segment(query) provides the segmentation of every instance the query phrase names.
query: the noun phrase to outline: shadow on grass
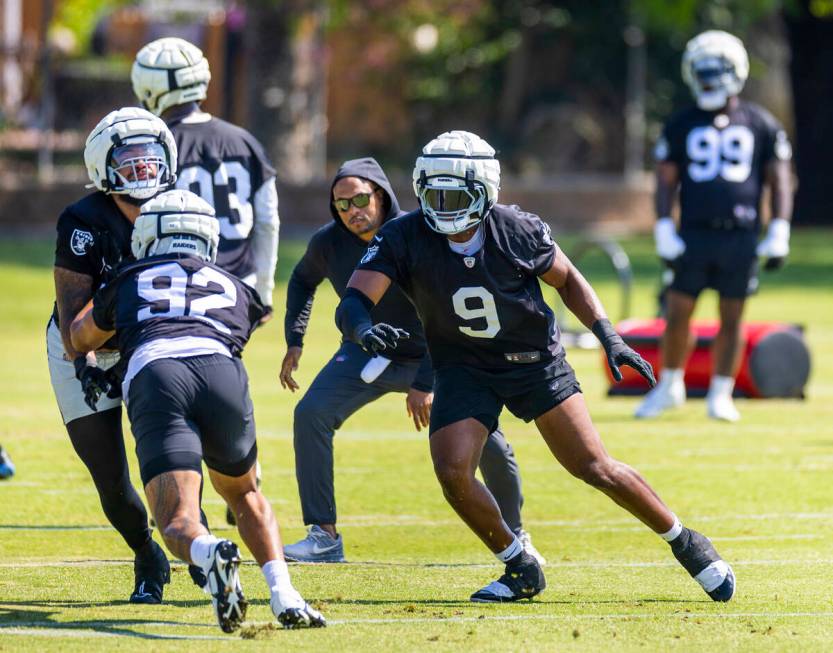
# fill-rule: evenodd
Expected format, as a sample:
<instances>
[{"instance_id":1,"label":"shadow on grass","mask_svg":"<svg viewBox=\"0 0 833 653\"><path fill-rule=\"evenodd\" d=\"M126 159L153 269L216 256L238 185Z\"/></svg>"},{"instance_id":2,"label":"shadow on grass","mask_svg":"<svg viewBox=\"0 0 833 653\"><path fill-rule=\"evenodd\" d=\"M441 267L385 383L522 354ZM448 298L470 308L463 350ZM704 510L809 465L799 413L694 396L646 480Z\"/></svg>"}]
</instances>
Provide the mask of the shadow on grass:
<instances>
[{"instance_id":1,"label":"shadow on grass","mask_svg":"<svg viewBox=\"0 0 833 653\"><path fill-rule=\"evenodd\" d=\"M136 627L180 627L214 629L217 627L202 623L194 623L148 619L102 619L58 621L54 618L59 612L52 610L34 610L25 608L44 606L65 607L97 607L118 606L127 602L104 602L22 601L18 602L0 601L0 637L5 629L24 629L29 634L36 634L31 631L85 630L102 634L154 640L212 639L225 640L229 638L218 635L155 634L136 631Z\"/></svg>"}]
</instances>

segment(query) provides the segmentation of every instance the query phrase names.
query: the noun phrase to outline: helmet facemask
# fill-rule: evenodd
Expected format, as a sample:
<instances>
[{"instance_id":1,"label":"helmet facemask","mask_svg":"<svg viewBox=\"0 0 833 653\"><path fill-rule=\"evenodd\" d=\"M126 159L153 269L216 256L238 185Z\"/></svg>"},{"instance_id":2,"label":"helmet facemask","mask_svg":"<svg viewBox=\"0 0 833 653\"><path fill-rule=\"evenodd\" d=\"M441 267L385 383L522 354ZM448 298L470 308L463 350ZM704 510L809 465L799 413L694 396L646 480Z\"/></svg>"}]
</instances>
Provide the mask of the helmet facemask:
<instances>
[{"instance_id":1,"label":"helmet facemask","mask_svg":"<svg viewBox=\"0 0 833 653\"><path fill-rule=\"evenodd\" d=\"M725 106L730 96L738 94L743 83L738 79L734 66L726 57L714 56L709 56L692 61L691 68L692 90L699 108L708 111L715 111Z\"/></svg>"},{"instance_id":2,"label":"helmet facemask","mask_svg":"<svg viewBox=\"0 0 833 653\"><path fill-rule=\"evenodd\" d=\"M482 183L475 181L473 170L467 169L465 178L448 175L435 175L428 178L423 170L417 184L419 201L427 223L434 231L448 235L460 233L480 223L489 209L486 188Z\"/></svg>"},{"instance_id":3,"label":"helmet facemask","mask_svg":"<svg viewBox=\"0 0 833 653\"><path fill-rule=\"evenodd\" d=\"M166 149L160 142L141 139L133 142L124 142L112 148L107 165L107 177L110 193L126 195L133 200L144 202L168 187L174 181L168 162L169 158Z\"/></svg>"}]
</instances>

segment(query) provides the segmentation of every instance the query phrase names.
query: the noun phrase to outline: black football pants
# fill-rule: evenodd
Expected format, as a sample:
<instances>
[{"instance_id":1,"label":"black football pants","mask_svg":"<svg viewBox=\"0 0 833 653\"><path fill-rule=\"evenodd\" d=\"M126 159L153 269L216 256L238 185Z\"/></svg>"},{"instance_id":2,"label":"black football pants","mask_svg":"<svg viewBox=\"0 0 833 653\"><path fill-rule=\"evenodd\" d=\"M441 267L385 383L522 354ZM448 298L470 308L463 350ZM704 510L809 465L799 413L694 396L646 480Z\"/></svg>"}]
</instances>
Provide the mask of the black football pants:
<instances>
[{"instance_id":1,"label":"black football pants","mask_svg":"<svg viewBox=\"0 0 833 653\"><path fill-rule=\"evenodd\" d=\"M137 552L151 539L147 512L130 479L122 429L121 406L69 421L66 426L74 449L88 469L98 492L101 504L107 519L121 535L130 548Z\"/></svg>"},{"instance_id":2,"label":"black football pants","mask_svg":"<svg viewBox=\"0 0 833 653\"><path fill-rule=\"evenodd\" d=\"M297 479L305 524L337 524L334 485L333 438L346 419L363 406L390 392L407 393L416 375L419 363L392 363L373 383L365 383L360 376L362 370L371 358L359 345L345 342L316 377L308 390L296 406L294 416L294 441ZM506 523L515 532L522 530L521 509L523 502L520 474L513 450L497 427L489 436L481 456L480 469L486 485L494 496Z\"/></svg>"}]
</instances>

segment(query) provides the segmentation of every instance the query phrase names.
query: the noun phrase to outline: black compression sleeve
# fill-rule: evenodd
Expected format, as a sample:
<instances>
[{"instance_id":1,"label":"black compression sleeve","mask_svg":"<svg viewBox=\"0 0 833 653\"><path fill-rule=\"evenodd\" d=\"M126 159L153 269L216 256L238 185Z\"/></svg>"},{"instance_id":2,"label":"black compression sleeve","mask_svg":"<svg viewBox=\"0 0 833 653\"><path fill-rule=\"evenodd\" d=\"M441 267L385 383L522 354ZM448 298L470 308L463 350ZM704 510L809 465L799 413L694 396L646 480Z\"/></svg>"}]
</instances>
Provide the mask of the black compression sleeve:
<instances>
[{"instance_id":1,"label":"black compression sleeve","mask_svg":"<svg viewBox=\"0 0 833 653\"><path fill-rule=\"evenodd\" d=\"M362 292L354 288L347 288L336 310L335 318L337 326L346 338L361 345L361 336L374 325L370 313L374 305L372 301Z\"/></svg>"}]
</instances>

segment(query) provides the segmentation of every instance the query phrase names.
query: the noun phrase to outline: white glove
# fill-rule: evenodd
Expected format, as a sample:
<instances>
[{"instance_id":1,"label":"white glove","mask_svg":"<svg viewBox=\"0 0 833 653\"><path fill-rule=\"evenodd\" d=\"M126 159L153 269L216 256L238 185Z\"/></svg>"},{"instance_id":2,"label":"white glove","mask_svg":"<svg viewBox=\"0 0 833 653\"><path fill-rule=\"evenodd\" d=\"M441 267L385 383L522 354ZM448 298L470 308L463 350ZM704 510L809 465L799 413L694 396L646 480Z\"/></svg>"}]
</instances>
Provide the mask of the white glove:
<instances>
[{"instance_id":1,"label":"white glove","mask_svg":"<svg viewBox=\"0 0 833 653\"><path fill-rule=\"evenodd\" d=\"M767 233L764 239L758 244L756 252L758 256L770 258L784 258L789 254L790 222L782 218L775 218L770 221Z\"/></svg>"},{"instance_id":2,"label":"white glove","mask_svg":"<svg viewBox=\"0 0 833 653\"><path fill-rule=\"evenodd\" d=\"M675 224L672 218L668 217L664 217L657 220L654 229L654 234L656 250L659 257L665 260L672 261L676 259L685 252L686 246L682 238L678 235Z\"/></svg>"}]
</instances>

